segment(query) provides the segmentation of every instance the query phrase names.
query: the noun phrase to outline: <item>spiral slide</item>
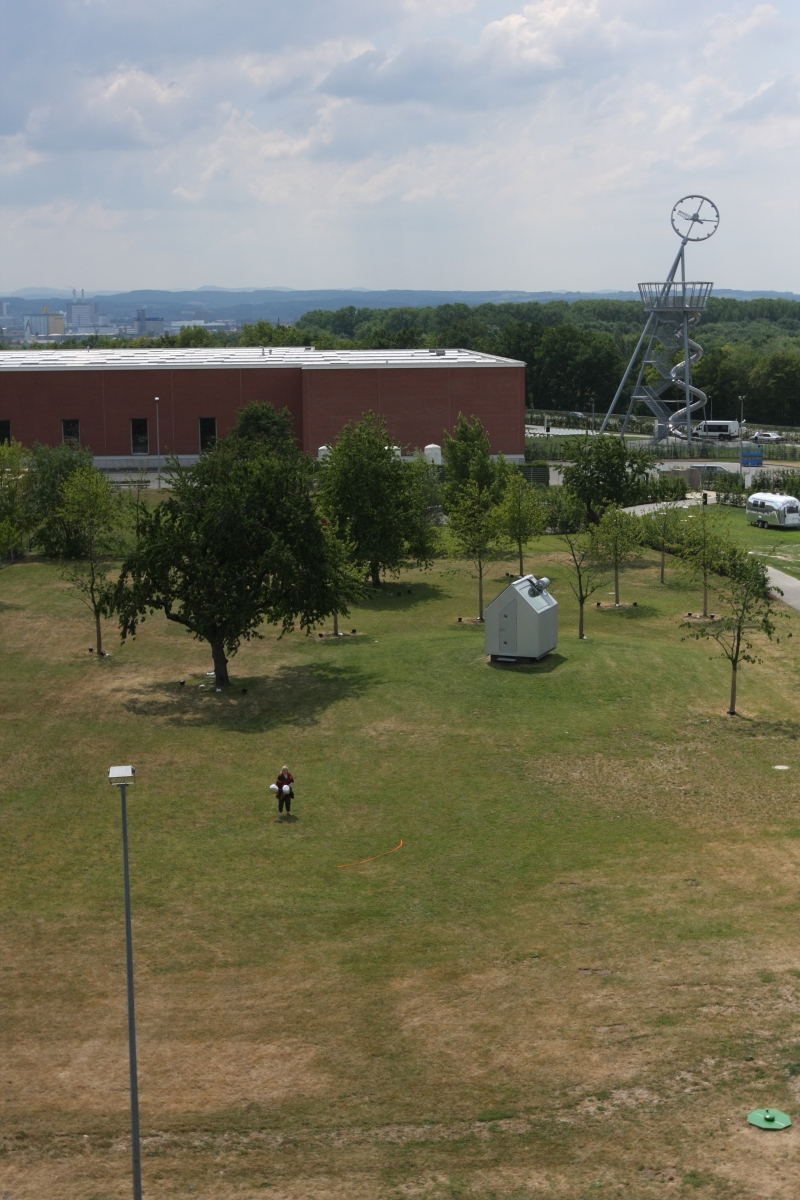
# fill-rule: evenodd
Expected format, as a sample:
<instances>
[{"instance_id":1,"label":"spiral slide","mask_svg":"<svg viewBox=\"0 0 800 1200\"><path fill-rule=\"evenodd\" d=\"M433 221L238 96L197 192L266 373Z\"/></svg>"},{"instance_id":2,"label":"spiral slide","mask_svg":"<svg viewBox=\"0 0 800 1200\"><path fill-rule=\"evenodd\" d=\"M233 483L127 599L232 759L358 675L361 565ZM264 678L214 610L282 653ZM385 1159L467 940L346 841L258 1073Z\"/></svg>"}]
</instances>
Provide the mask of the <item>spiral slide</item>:
<instances>
[{"instance_id":1,"label":"spiral slide","mask_svg":"<svg viewBox=\"0 0 800 1200\"><path fill-rule=\"evenodd\" d=\"M690 383L689 390L691 395L698 398L693 400L689 407L689 411L693 413L705 407L707 400L706 393ZM673 367L670 374L674 386L685 389L686 359ZM690 368L695 365L703 358L703 348L698 344L689 338L688 345L692 353L689 359ZM684 407L673 412L670 419L672 424L685 424L687 419L687 409L685 404Z\"/></svg>"}]
</instances>

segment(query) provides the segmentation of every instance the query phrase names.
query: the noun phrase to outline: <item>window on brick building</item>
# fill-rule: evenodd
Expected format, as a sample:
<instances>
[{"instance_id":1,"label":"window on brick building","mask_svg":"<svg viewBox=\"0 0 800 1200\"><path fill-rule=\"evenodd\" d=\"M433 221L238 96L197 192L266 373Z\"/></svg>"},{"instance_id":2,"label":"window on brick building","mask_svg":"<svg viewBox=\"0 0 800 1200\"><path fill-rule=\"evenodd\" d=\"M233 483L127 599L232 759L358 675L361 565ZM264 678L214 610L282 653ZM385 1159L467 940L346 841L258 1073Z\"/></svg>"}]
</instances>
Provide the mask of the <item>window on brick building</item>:
<instances>
[{"instance_id":1,"label":"window on brick building","mask_svg":"<svg viewBox=\"0 0 800 1200\"><path fill-rule=\"evenodd\" d=\"M135 418L131 420L131 452L135 455L149 455L149 443L148 418Z\"/></svg>"},{"instance_id":2,"label":"window on brick building","mask_svg":"<svg viewBox=\"0 0 800 1200\"><path fill-rule=\"evenodd\" d=\"M199 418L199 446L201 452L212 448L217 436L217 423L215 417Z\"/></svg>"},{"instance_id":3,"label":"window on brick building","mask_svg":"<svg viewBox=\"0 0 800 1200\"><path fill-rule=\"evenodd\" d=\"M11 439L11 424L10 420L0 420L0 444L10 443Z\"/></svg>"},{"instance_id":4,"label":"window on brick building","mask_svg":"<svg viewBox=\"0 0 800 1200\"><path fill-rule=\"evenodd\" d=\"M63 442L76 447L80 445L80 423L79 419L62 419L62 440Z\"/></svg>"}]
</instances>

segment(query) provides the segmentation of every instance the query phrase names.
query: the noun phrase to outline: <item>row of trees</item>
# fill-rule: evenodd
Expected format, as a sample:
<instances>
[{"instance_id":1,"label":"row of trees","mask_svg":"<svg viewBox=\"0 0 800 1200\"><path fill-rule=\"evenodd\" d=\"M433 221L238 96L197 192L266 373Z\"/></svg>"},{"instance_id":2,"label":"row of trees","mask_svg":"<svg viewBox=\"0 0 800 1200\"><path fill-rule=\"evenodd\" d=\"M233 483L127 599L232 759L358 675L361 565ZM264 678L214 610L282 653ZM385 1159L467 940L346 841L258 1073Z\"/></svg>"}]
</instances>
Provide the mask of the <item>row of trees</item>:
<instances>
[{"instance_id":1,"label":"row of trees","mask_svg":"<svg viewBox=\"0 0 800 1200\"><path fill-rule=\"evenodd\" d=\"M143 486L123 494L92 465L90 453L64 446L26 451L16 443L0 447L0 550L13 558L26 544L62 561L64 573L94 616L97 650L102 653L102 619L116 615L123 638L134 635L147 617L158 611L210 645L218 687L229 684L228 661L244 640L259 637L262 623L307 630L331 615L345 614L368 586L381 587L381 576L409 565L428 565L438 553L454 551L475 562L479 618L483 618L483 581L487 562L514 552L523 575L525 546L548 529L561 537L570 567L570 584L579 606L579 637L584 638L584 604L611 573L616 604L620 604L620 572L645 543L660 551L662 584L667 553L675 554L703 586L702 616L708 617L708 589L750 589L745 615L758 611L759 628L770 633L764 568L735 549L707 507L689 515L666 507L640 519L622 508L653 486L648 457L614 437L580 441L561 488L536 488L501 457L491 458L488 436L479 421L462 417L444 443L445 479L421 457L402 461L383 422L371 413L344 430L321 465L300 452L294 441L289 413L256 403L242 410L235 430L187 469L171 462L171 489L161 503L148 500ZM741 621L731 642L734 705L736 664L749 652ZM729 626L712 622L692 630L693 636L725 637Z\"/></svg>"},{"instance_id":2,"label":"row of trees","mask_svg":"<svg viewBox=\"0 0 800 1200\"><path fill-rule=\"evenodd\" d=\"M584 639L584 606L613 571L615 604L620 605L619 569L636 557L643 545L660 551L660 582L664 585L666 554L675 555L685 575L698 583L702 592L702 611L681 625L687 636L702 641L714 641L732 668L728 714L736 714L738 668L741 662L758 662L752 636L760 633L771 639L774 632L773 598L766 565L732 543L719 515L705 505L689 512L665 506L639 517L612 505L606 508L597 524L562 530L560 536L568 554L570 573L569 582L579 606L578 638ZM717 613L709 613L709 591L716 596Z\"/></svg>"},{"instance_id":3,"label":"row of trees","mask_svg":"<svg viewBox=\"0 0 800 1200\"><path fill-rule=\"evenodd\" d=\"M687 624L687 636L715 640L731 664L730 712L735 713L737 671L741 661L754 661L751 635L756 631L772 636L771 598L765 566L733 545L716 511L704 505L690 512L665 506L639 518L623 506L685 494L683 480L660 480L646 451L629 449L622 439L610 437L578 440L560 488L536 488L502 458L491 459L488 436L479 421L460 417L452 434L444 439L445 480L440 486L437 472L420 459L404 464L391 446L385 426L371 414L344 431L319 474L319 497L323 511L375 587L383 570L396 570L406 562L427 563L440 551L455 551L474 562L477 574L479 619L483 618L483 586L486 564L513 551L523 575L525 546L547 530L560 536L568 556L570 585L579 603L579 637L583 638L585 603L609 577L613 578L615 605L620 605L620 573L647 545L661 554L661 584L665 583L666 555L676 555L680 568L702 588L702 621ZM724 611L711 618L708 592L713 591Z\"/></svg>"},{"instance_id":4,"label":"row of trees","mask_svg":"<svg viewBox=\"0 0 800 1200\"><path fill-rule=\"evenodd\" d=\"M30 453L16 443L0 447L0 553L13 557L26 544L64 562L65 571L94 614L98 650L102 651L102 615L117 611L126 637L157 607L210 642L219 679L226 683L225 658L265 620L290 625L296 615L304 629L316 621L325 606L318 593L326 572L317 570L310 592L301 553L321 555L332 570L331 587L341 574L341 595L323 590L332 613L345 613L353 596L352 573L378 587L382 573L432 562L447 524L450 549L474 561L477 570L479 618L483 617L483 581L487 562L513 551L524 574L524 545L546 529L573 530L600 522L604 509L654 495L649 459L614 437L579 440L562 489L535 489L501 457L492 460L488 436L480 422L462 417L444 442L445 480L421 457L403 462L383 422L371 414L345 428L322 466L302 455L294 443L289 416L262 404L243 409L236 429L191 468L181 470L173 461L170 497L157 507L144 502L142 488L123 495L93 468L89 450L38 446ZM167 586L180 575L182 587L199 592L212 565L221 595L205 606L215 617L186 616ZM273 566L278 538L285 571L294 563L296 586L290 588ZM241 589L248 603L220 618L222 593L233 596ZM109 563L124 558L124 588L112 587ZM328 540L308 539L306 524L318 521ZM190 583L192 572L199 572L203 582ZM253 549L244 569L236 564ZM202 556L189 548L203 544Z\"/></svg>"},{"instance_id":5,"label":"row of trees","mask_svg":"<svg viewBox=\"0 0 800 1200\"><path fill-rule=\"evenodd\" d=\"M503 519L514 515L511 502L516 494L516 522L510 524L520 555L534 525L543 527L546 512L520 474L507 490L508 464L490 460L488 437L478 422L460 421L446 449L451 468L446 488L440 487L439 472L421 457L403 462L383 422L370 413L361 422L347 426L321 466L297 449L288 412L255 403L242 410L236 428L188 469L171 460L169 493L158 502L148 500L143 486L123 494L93 466L89 452L64 445L27 451L16 442L0 448L0 550L12 557L27 545L62 561L64 573L93 613L98 653L102 653L102 619L115 615L126 639L157 611L210 645L218 686L229 684L228 661L243 641L259 636L263 622L308 630L329 615L345 614L369 584L379 588L382 575L412 564L428 565L436 553L445 509L466 514L474 488L491 513L493 545L503 533ZM465 514L460 520L465 544L474 536Z\"/></svg>"},{"instance_id":6,"label":"row of trees","mask_svg":"<svg viewBox=\"0 0 800 1200\"><path fill-rule=\"evenodd\" d=\"M202 326L185 327L179 334L125 341L94 337L70 341L66 345L202 347L220 345L315 345L321 348L365 348L462 347L524 360L529 406L547 409L586 409L594 401L599 412L609 403L640 333L643 319L640 302L617 300L550 301L470 305L460 303L421 308L315 310L305 314L292 326L262 320L243 325L240 332L216 333ZM706 352L695 371L695 380L711 397L714 416L738 417L741 396L746 396L745 411L750 423L800 424L800 302L780 299L743 301L713 297L703 317L700 339Z\"/></svg>"},{"instance_id":7,"label":"row of trees","mask_svg":"<svg viewBox=\"0 0 800 1200\"><path fill-rule=\"evenodd\" d=\"M13 559L26 548L34 548L49 557L64 558L79 558L85 549L83 537L64 505L64 485L70 476L82 470L84 479L93 462L90 450L63 444L53 447L38 445L31 451L18 442L0 443L0 557Z\"/></svg>"},{"instance_id":8,"label":"row of trees","mask_svg":"<svg viewBox=\"0 0 800 1200\"><path fill-rule=\"evenodd\" d=\"M123 493L93 466L90 453L67 446L24 448L17 443L0 447L0 550L12 558L27 546L61 561L64 574L94 615L97 652L102 655L102 620L115 615L123 638L135 635L141 623L158 611L210 646L218 687L229 684L228 658L266 622L288 630L297 625L307 630L333 612L344 612L363 591L363 581L347 531L322 518L320 498L314 487L316 464L296 448L289 414L256 403L243 410L234 432L185 470L172 460L169 494L148 499L145 484Z\"/></svg>"}]
</instances>

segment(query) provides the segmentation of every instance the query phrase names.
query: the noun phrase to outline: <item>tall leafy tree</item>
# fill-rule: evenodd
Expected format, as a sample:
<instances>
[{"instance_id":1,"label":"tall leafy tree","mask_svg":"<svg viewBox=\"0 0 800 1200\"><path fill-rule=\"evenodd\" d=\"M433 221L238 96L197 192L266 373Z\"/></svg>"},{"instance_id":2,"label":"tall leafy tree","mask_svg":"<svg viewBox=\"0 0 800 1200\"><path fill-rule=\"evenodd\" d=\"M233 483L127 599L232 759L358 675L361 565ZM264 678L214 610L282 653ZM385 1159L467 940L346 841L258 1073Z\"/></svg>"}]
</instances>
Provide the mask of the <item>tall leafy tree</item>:
<instances>
[{"instance_id":1,"label":"tall leafy tree","mask_svg":"<svg viewBox=\"0 0 800 1200\"><path fill-rule=\"evenodd\" d=\"M533 367L532 389L535 404L546 408L567 409L586 406L593 397L602 404L611 400L624 368L622 358L613 337L608 333L580 328L573 324L564 322L544 330L536 345Z\"/></svg>"},{"instance_id":2,"label":"tall leafy tree","mask_svg":"<svg viewBox=\"0 0 800 1200\"><path fill-rule=\"evenodd\" d=\"M51 447L35 443L29 462L28 517L31 541L45 556L61 559L80 556L84 549L79 533L67 523L61 509L61 487L71 473L94 463L91 451L84 447L75 447L67 442Z\"/></svg>"},{"instance_id":3,"label":"tall leafy tree","mask_svg":"<svg viewBox=\"0 0 800 1200\"><path fill-rule=\"evenodd\" d=\"M268 403L255 401L250 403L239 410L236 424L227 438L229 446L235 447L238 453L249 454L253 453L288 452L296 445L292 418L288 408L278 410Z\"/></svg>"},{"instance_id":4,"label":"tall leafy tree","mask_svg":"<svg viewBox=\"0 0 800 1200\"><path fill-rule=\"evenodd\" d=\"M620 568L633 557L642 542L642 531L639 517L612 506L607 508L593 532L595 553L599 561L605 562L613 571L616 607L620 605L619 575Z\"/></svg>"},{"instance_id":5,"label":"tall leafy tree","mask_svg":"<svg viewBox=\"0 0 800 1200\"><path fill-rule=\"evenodd\" d=\"M214 333L201 325L184 326L177 337L177 345L180 347L207 347L217 344Z\"/></svg>"},{"instance_id":6,"label":"tall leafy tree","mask_svg":"<svg viewBox=\"0 0 800 1200\"><path fill-rule=\"evenodd\" d=\"M147 615L161 610L168 620L181 625L210 646L218 687L229 685L228 661L244 641L261 636L260 627L265 621L289 631L297 624L306 631L336 610L342 614L361 593L361 584L349 566L346 548L322 521L312 495L312 465L296 448L242 453L240 448L220 443L189 469L171 460L171 494L162 504L140 515L137 548L127 557L113 597L123 639L134 634Z\"/></svg>"},{"instance_id":7,"label":"tall leafy tree","mask_svg":"<svg viewBox=\"0 0 800 1200\"><path fill-rule=\"evenodd\" d=\"M562 471L563 486L582 502L587 520L592 524L598 524L604 509L610 505L624 507L645 500L648 472L653 462L651 455L639 448L630 448L622 438L606 435L601 436L571 439L565 449L565 459L571 464Z\"/></svg>"},{"instance_id":8,"label":"tall leafy tree","mask_svg":"<svg viewBox=\"0 0 800 1200\"><path fill-rule=\"evenodd\" d=\"M750 421L767 421L785 425L798 424L798 397L800 393L800 356L793 347L761 358L753 365L745 392L748 397L746 412Z\"/></svg>"},{"instance_id":9,"label":"tall leafy tree","mask_svg":"<svg viewBox=\"0 0 800 1200\"><path fill-rule=\"evenodd\" d=\"M102 617L108 613L114 586L109 574L113 564L122 555L125 514L122 498L106 476L92 465L85 463L65 477L60 489L59 515L80 547L80 556L65 558L63 573L94 617L97 654L103 656Z\"/></svg>"},{"instance_id":10,"label":"tall leafy tree","mask_svg":"<svg viewBox=\"0 0 800 1200\"><path fill-rule=\"evenodd\" d=\"M496 511L497 528L501 535L515 546L518 555L520 575L524 575L524 547L534 537L540 536L546 530L549 514L549 509L537 489L528 483L520 471L513 469L510 473L503 498Z\"/></svg>"},{"instance_id":11,"label":"tall leafy tree","mask_svg":"<svg viewBox=\"0 0 800 1200\"><path fill-rule=\"evenodd\" d=\"M408 548L411 560L420 564L429 564L438 553L441 527L443 519L442 492L438 468L427 461L422 453L418 453L408 462L403 464L406 472L410 516Z\"/></svg>"},{"instance_id":12,"label":"tall leafy tree","mask_svg":"<svg viewBox=\"0 0 800 1200\"><path fill-rule=\"evenodd\" d=\"M716 642L721 654L731 664L731 677L728 715L736 715L738 669L741 662L756 663L761 662L754 650L753 636L760 633L771 640L775 629L772 591L781 591L770 586L766 565L742 551L734 550L729 553L726 565L726 574L715 585L721 609L720 616L701 625L684 623L681 627L690 630L688 635L698 640L712 640Z\"/></svg>"},{"instance_id":13,"label":"tall leafy tree","mask_svg":"<svg viewBox=\"0 0 800 1200\"><path fill-rule=\"evenodd\" d=\"M419 469L403 462L393 446L384 420L370 411L360 422L346 424L319 470L319 492L322 509L338 537L351 545L354 562L367 571L373 587L380 587L382 571L396 571L406 565L428 563L432 555L432 528L424 502L425 478Z\"/></svg>"},{"instance_id":14,"label":"tall leafy tree","mask_svg":"<svg viewBox=\"0 0 800 1200\"><path fill-rule=\"evenodd\" d=\"M489 435L478 418L468 419L460 413L452 434L445 434L443 448L445 471L444 499L448 511L458 503L459 493L469 484L475 484L479 492L489 491L492 505L498 503L504 492L508 476L508 464L502 455L491 459Z\"/></svg>"},{"instance_id":15,"label":"tall leafy tree","mask_svg":"<svg viewBox=\"0 0 800 1200\"><path fill-rule=\"evenodd\" d=\"M9 556L12 560L21 551L28 526L28 511L26 502L29 488L29 453L21 443L13 441L0 444L0 557Z\"/></svg>"}]
</instances>

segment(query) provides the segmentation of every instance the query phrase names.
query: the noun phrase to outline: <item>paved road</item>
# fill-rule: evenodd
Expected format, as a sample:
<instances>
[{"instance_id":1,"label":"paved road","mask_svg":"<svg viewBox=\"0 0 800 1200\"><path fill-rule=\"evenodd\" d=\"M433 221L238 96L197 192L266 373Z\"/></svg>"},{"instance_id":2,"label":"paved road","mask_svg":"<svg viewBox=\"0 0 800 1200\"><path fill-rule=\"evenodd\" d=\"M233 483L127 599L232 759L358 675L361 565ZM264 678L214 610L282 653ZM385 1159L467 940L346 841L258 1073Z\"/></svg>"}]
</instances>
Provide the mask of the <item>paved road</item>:
<instances>
[{"instance_id":1,"label":"paved road","mask_svg":"<svg viewBox=\"0 0 800 1200\"><path fill-rule=\"evenodd\" d=\"M775 587L779 587L783 592L783 596L779 597L785 603L800 612L800 580L784 572L768 566L768 572L770 583Z\"/></svg>"},{"instance_id":2,"label":"paved road","mask_svg":"<svg viewBox=\"0 0 800 1200\"><path fill-rule=\"evenodd\" d=\"M691 495L684 500L670 501L664 501L653 503L642 504L630 507L626 507L623 511L639 516L647 514L663 508L683 508L696 507L701 501L701 493ZM709 503L714 503L715 497L715 493L707 493L709 498Z\"/></svg>"}]
</instances>

